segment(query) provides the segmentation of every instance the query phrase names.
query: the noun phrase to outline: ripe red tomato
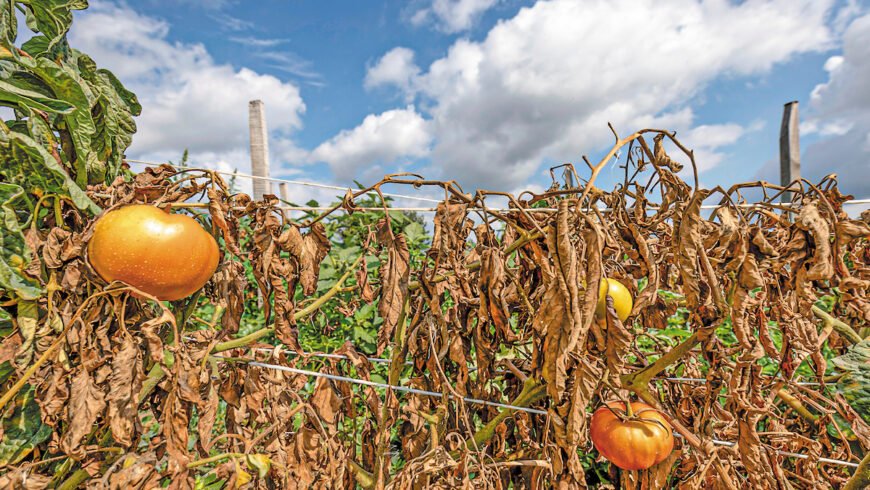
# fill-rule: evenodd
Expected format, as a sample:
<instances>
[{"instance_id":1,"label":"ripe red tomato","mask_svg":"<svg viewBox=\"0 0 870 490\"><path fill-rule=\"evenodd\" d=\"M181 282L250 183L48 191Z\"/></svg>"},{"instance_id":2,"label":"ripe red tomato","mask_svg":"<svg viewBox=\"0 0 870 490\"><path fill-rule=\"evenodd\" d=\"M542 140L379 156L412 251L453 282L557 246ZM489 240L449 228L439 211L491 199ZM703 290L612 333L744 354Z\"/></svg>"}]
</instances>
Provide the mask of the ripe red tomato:
<instances>
[{"instance_id":1,"label":"ripe red tomato","mask_svg":"<svg viewBox=\"0 0 870 490\"><path fill-rule=\"evenodd\" d=\"M672 452L674 441L671 426L658 411L646 404L639 402L629 403L635 419L623 421L605 406L595 411L590 422L590 435L596 449L611 463L624 470L640 470L647 469L664 460ZM626 406L619 401L607 403L611 409L619 413L626 413Z\"/></svg>"},{"instance_id":2,"label":"ripe red tomato","mask_svg":"<svg viewBox=\"0 0 870 490\"><path fill-rule=\"evenodd\" d=\"M633 306L633 302L631 294L627 287L620 282L614 279L608 279L602 278L600 285L598 302L596 306L596 316L602 319L606 316L606 295L613 297L613 305L619 319L624 322L630 314Z\"/></svg>"},{"instance_id":3,"label":"ripe red tomato","mask_svg":"<svg viewBox=\"0 0 870 490\"><path fill-rule=\"evenodd\" d=\"M218 265L220 253L215 239L200 226L198 222L189 216L169 213L151 205L128 205L109 212L98 220L87 248L89 260L95 271L106 281L120 280L162 300L177 300L188 296L201 288L213 275Z\"/></svg>"}]
</instances>

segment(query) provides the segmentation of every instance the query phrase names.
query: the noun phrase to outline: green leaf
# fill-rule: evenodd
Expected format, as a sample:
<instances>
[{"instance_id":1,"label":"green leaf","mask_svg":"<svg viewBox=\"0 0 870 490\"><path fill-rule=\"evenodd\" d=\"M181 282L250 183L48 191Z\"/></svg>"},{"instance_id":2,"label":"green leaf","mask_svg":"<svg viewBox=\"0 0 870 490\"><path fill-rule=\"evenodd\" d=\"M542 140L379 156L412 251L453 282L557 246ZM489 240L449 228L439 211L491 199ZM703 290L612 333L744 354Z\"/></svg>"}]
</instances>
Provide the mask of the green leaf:
<instances>
[{"instance_id":1,"label":"green leaf","mask_svg":"<svg viewBox=\"0 0 870 490\"><path fill-rule=\"evenodd\" d=\"M25 110L32 108L46 112L62 114L68 114L76 109L74 106L66 102L46 96L41 93L17 86L14 82L18 79L11 79L7 81L0 80L0 101L3 105L20 106Z\"/></svg>"},{"instance_id":2,"label":"green leaf","mask_svg":"<svg viewBox=\"0 0 870 490\"><path fill-rule=\"evenodd\" d=\"M20 2L29 6L33 18L28 20L30 26L46 35L52 46L62 41L70 27L73 19L71 10L82 10L88 7L88 0L20 0Z\"/></svg>"},{"instance_id":3,"label":"green leaf","mask_svg":"<svg viewBox=\"0 0 870 490\"><path fill-rule=\"evenodd\" d=\"M0 385L4 385L11 377L15 373L15 369L13 365L12 365L10 361L5 361L2 363L0 363Z\"/></svg>"},{"instance_id":4,"label":"green leaf","mask_svg":"<svg viewBox=\"0 0 870 490\"><path fill-rule=\"evenodd\" d=\"M21 45L21 49L33 57L36 57L49 51L50 45L50 41L45 35L39 35L33 37Z\"/></svg>"},{"instance_id":5,"label":"green leaf","mask_svg":"<svg viewBox=\"0 0 870 490\"><path fill-rule=\"evenodd\" d=\"M15 0L2 0L0 3L0 31L3 37L0 41L7 46L12 46L17 37L17 29L18 21L16 15Z\"/></svg>"},{"instance_id":6,"label":"green leaf","mask_svg":"<svg viewBox=\"0 0 870 490\"><path fill-rule=\"evenodd\" d=\"M0 132L0 143L7 143L11 145L12 155L5 155L0 150L0 156L7 162L0 174L6 174L7 180L31 184L35 182L41 184L44 191L54 192L62 190L64 195L69 195L75 205L80 209L89 211L94 214L100 213L100 209L69 176L66 171L47 150L30 136L23 133L7 130ZM27 185L30 191L40 186L34 185ZM28 169L23 163L28 163L33 169Z\"/></svg>"},{"instance_id":7,"label":"green leaf","mask_svg":"<svg viewBox=\"0 0 870 490\"><path fill-rule=\"evenodd\" d=\"M195 490L219 490L223 489L226 482L224 479L220 479L217 475L213 473L209 473L209 474L196 478L195 485Z\"/></svg>"},{"instance_id":8,"label":"green leaf","mask_svg":"<svg viewBox=\"0 0 870 490\"><path fill-rule=\"evenodd\" d=\"M40 57L35 59L21 57L18 63L37 76L47 85L56 97L74 106L75 110L64 116L64 122L75 151L75 160L71 163L76 175L75 181L83 188L89 183L97 183L105 179L106 165L97 160L91 149L91 141L96 131L96 126L91 114L91 105L90 98L94 95L74 69L65 63Z\"/></svg>"},{"instance_id":9,"label":"green leaf","mask_svg":"<svg viewBox=\"0 0 870 490\"><path fill-rule=\"evenodd\" d=\"M41 289L35 281L24 275L23 271L30 260L30 252L27 247L21 232L16 212L24 195L22 188L18 185L6 183L0 183L0 217L2 221L0 228L0 273L0 287L8 291L14 291L20 297L27 300L37 299L41 293Z\"/></svg>"},{"instance_id":10,"label":"green leaf","mask_svg":"<svg viewBox=\"0 0 870 490\"><path fill-rule=\"evenodd\" d=\"M40 409L33 396L34 390L29 384L25 391L21 392L15 400L15 409L12 415L2 421L3 431L3 437L0 441L0 466L16 464L26 457L35 447L48 439L52 432L51 427L42 423Z\"/></svg>"},{"instance_id":11,"label":"green leaf","mask_svg":"<svg viewBox=\"0 0 870 490\"><path fill-rule=\"evenodd\" d=\"M870 338L852 346L847 353L839 357L832 359L832 363L844 374L836 383L837 389L849 403L856 412L861 415L865 422L870 423Z\"/></svg>"},{"instance_id":12,"label":"green leaf","mask_svg":"<svg viewBox=\"0 0 870 490\"><path fill-rule=\"evenodd\" d=\"M15 327L12 319L12 315L4 308L0 308L0 337L5 337L14 331ZM0 385L2 385L2 381L0 381Z\"/></svg>"},{"instance_id":13,"label":"green leaf","mask_svg":"<svg viewBox=\"0 0 870 490\"><path fill-rule=\"evenodd\" d=\"M38 325L39 316L37 302L30 300L20 300L17 305L17 321L22 342L16 353L15 364L21 368L26 368L30 363L32 359Z\"/></svg>"}]
</instances>

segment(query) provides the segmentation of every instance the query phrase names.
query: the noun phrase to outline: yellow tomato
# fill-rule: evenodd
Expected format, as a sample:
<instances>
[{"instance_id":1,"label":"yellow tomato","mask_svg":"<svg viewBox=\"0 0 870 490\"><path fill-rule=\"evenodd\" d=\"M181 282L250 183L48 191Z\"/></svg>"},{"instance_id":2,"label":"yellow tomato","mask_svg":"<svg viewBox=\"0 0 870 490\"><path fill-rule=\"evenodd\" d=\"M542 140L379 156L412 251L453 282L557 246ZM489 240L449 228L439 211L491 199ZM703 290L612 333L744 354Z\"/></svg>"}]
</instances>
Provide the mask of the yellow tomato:
<instances>
[{"instance_id":1,"label":"yellow tomato","mask_svg":"<svg viewBox=\"0 0 870 490\"><path fill-rule=\"evenodd\" d=\"M112 211L99 219L95 226L93 235L88 244L88 258L95 271L106 281L122 281L162 300L176 300L189 296L201 288L213 275L218 265L220 253L215 239L190 216L169 213L151 205L128 205Z\"/></svg>"},{"instance_id":2,"label":"yellow tomato","mask_svg":"<svg viewBox=\"0 0 870 490\"><path fill-rule=\"evenodd\" d=\"M596 314L599 318L604 319L606 315L606 295L613 297L613 305L618 317L621 321L625 321L630 314L633 306L633 301L630 291L620 282L616 280L603 278L600 283L599 298L596 308Z\"/></svg>"}]
</instances>

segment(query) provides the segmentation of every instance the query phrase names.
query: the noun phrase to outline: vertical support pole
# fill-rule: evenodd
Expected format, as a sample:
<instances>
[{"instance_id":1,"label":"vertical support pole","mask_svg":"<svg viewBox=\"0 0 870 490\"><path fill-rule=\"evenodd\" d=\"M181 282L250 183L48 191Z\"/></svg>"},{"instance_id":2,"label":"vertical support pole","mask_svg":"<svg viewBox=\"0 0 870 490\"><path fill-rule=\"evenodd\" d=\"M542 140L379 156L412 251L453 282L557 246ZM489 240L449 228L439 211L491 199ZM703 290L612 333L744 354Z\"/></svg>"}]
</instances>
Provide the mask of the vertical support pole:
<instances>
[{"instance_id":1,"label":"vertical support pole","mask_svg":"<svg viewBox=\"0 0 870 490\"><path fill-rule=\"evenodd\" d=\"M249 102L249 116L250 150L252 174L258 177L270 177L269 166L268 133L265 115L264 103L260 100L254 100ZM272 193L270 181L261 179L253 179L253 197L256 201L262 199L263 195Z\"/></svg>"},{"instance_id":2,"label":"vertical support pole","mask_svg":"<svg viewBox=\"0 0 870 490\"><path fill-rule=\"evenodd\" d=\"M573 168L570 164L566 165L563 171L563 177L567 189L573 189L575 186L573 176Z\"/></svg>"},{"instance_id":3,"label":"vertical support pole","mask_svg":"<svg viewBox=\"0 0 870 490\"><path fill-rule=\"evenodd\" d=\"M287 183L283 182L279 184L280 198L284 201L289 202L290 200L289 189Z\"/></svg>"},{"instance_id":4,"label":"vertical support pole","mask_svg":"<svg viewBox=\"0 0 870 490\"><path fill-rule=\"evenodd\" d=\"M800 165L799 124L798 101L792 101L784 105L780 137L780 179L781 185L786 186L793 181L801 178ZM785 192L782 197L783 202L792 202L793 198L791 192Z\"/></svg>"}]
</instances>

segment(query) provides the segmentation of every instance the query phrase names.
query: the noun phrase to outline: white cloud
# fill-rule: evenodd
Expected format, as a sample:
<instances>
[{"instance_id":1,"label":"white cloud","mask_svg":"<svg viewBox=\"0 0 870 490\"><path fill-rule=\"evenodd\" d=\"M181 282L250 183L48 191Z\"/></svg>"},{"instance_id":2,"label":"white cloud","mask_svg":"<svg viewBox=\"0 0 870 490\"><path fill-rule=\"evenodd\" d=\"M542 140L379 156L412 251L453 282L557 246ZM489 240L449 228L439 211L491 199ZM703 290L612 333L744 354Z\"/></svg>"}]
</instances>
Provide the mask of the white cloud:
<instances>
[{"instance_id":1,"label":"white cloud","mask_svg":"<svg viewBox=\"0 0 870 490\"><path fill-rule=\"evenodd\" d=\"M433 20L436 27L447 33L456 33L470 29L478 18L487 10L494 6L499 0L433 0L431 6L421 9L414 13L411 19L412 24L419 26Z\"/></svg>"},{"instance_id":2,"label":"white cloud","mask_svg":"<svg viewBox=\"0 0 870 490\"><path fill-rule=\"evenodd\" d=\"M241 36L239 37L233 37L229 38L230 41L247 46L258 47L260 48L273 47L289 42L289 40L284 38L259 38L252 36Z\"/></svg>"},{"instance_id":3,"label":"white cloud","mask_svg":"<svg viewBox=\"0 0 870 490\"><path fill-rule=\"evenodd\" d=\"M396 47L386 53L372 66L368 68L364 83L365 88L370 89L382 86L393 85L398 87L407 94L412 92L413 85L421 69L414 63L414 51L404 47Z\"/></svg>"},{"instance_id":4,"label":"white cloud","mask_svg":"<svg viewBox=\"0 0 870 490\"><path fill-rule=\"evenodd\" d=\"M810 98L809 116L801 127L826 138L806 148L803 157L803 176L816 179L830 173L838 174L842 190L862 198L870 196L870 180L867 175L870 168L870 89L866 86L870 76L870 13L853 20L844 33L842 54L829 58L824 66L829 74L828 81L815 87Z\"/></svg>"},{"instance_id":5,"label":"white cloud","mask_svg":"<svg viewBox=\"0 0 870 490\"><path fill-rule=\"evenodd\" d=\"M341 179L349 179L363 171L364 178L375 178L388 172L378 165L394 163L400 158L409 157L422 157L427 155L431 141L428 123L409 105L407 108L390 110L377 115L369 115L356 127L350 130L345 130L318 146L311 154L311 161L325 162L329 165L334 175Z\"/></svg>"},{"instance_id":6,"label":"white cloud","mask_svg":"<svg viewBox=\"0 0 870 490\"><path fill-rule=\"evenodd\" d=\"M577 161L581 153L607 145L612 139L606 122L625 132L653 124L689 131L694 116L688 105L714 79L725 76L757 76L800 53L829 49L833 38L827 24L833 0L762 0L743 2L680 0L665 2L650 0L555 0L540 2L497 24L480 43L462 39L455 42L445 56L414 77L410 89L403 87L404 80L383 79L417 96L424 113L431 119L433 169L448 177L488 188L513 188L537 172L542 160ZM698 131L724 131L713 151L738 138L742 131L728 124ZM698 164L709 168L717 164L716 155Z\"/></svg>"},{"instance_id":7,"label":"white cloud","mask_svg":"<svg viewBox=\"0 0 870 490\"><path fill-rule=\"evenodd\" d=\"M249 167L248 146L248 101L259 98L265 102L268 126L272 132L272 167L278 167L277 162L287 161L287 157L300 159L300 153L289 136L302 125L301 116L306 109L298 87L273 76L260 74L246 68L236 69L229 65L216 63L203 45L168 41L169 25L163 21L137 13L129 7L103 2L94 2L89 10L77 17L72 29L70 43L93 57L100 66L110 69L138 96L143 107L142 115L137 119L138 130L128 154L132 156L178 159L185 148L189 149L192 163L214 165L222 168L240 166L243 172Z\"/></svg>"}]
</instances>

